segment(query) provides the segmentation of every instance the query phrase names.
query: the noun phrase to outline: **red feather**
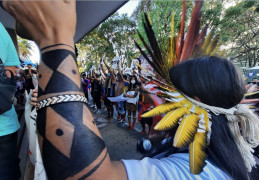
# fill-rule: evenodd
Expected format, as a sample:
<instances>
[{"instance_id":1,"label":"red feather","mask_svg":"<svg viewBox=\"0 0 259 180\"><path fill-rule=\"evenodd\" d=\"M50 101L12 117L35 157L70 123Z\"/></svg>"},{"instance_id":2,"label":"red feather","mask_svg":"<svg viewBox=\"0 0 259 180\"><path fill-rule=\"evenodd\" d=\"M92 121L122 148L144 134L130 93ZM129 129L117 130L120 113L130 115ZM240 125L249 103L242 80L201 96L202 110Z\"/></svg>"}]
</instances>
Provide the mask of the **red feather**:
<instances>
[{"instance_id":1,"label":"red feather","mask_svg":"<svg viewBox=\"0 0 259 180\"><path fill-rule=\"evenodd\" d=\"M182 5L182 12L181 16L180 29L179 36L180 38L178 43L177 41L177 50L176 54L178 62L180 59L182 50L184 43L184 31L185 25L186 9L186 2L187 1L183 0Z\"/></svg>"},{"instance_id":2,"label":"red feather","mask_svg":"<svg viewBox=\"0 0 259 180\"><path fill-rule=\"evenodd\" d=\"M206 24L204 28L202 30L197 39L194 52L195 52L195 56L196 55L200 54L201 49L205 39L206 33L207 35L208 24Z\"/></svg>"},{"instance_id":3,"label":"red feather","mask_svg":"<svg viewBox=\"0 0 259 180\"><path fill-rule=\"evenodd\" d=\"M191 20L186 37L181 55L180 62L184 60L186 60L192 55L197 39L199 35L200 24L202 12L201 11L202 6L203 2L204 1L197 0L196 2L195 0L195 5L193 9Z\"/></svg>"}]
</instances>

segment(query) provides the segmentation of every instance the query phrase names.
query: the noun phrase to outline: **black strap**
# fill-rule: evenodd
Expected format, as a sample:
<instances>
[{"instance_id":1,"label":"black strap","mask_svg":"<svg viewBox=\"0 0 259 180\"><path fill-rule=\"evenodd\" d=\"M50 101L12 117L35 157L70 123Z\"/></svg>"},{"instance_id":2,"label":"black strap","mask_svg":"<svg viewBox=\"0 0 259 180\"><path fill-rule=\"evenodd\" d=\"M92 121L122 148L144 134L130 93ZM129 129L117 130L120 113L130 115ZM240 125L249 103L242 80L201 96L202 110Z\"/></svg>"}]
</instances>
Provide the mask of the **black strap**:
<instances>
[{"instance_id":1,"label":"black strap","mask_svg":"<svg viewBox=\"0 0 259 180\"><path fill-rule=\"evenodd\" d=\"M66 44L60 43L58 44L51 45L41 48L40 50L42 51L49 48L62 45L67 46L73 49L74 51L74 47L71 46Z\"/></svg>"}]
</instances>

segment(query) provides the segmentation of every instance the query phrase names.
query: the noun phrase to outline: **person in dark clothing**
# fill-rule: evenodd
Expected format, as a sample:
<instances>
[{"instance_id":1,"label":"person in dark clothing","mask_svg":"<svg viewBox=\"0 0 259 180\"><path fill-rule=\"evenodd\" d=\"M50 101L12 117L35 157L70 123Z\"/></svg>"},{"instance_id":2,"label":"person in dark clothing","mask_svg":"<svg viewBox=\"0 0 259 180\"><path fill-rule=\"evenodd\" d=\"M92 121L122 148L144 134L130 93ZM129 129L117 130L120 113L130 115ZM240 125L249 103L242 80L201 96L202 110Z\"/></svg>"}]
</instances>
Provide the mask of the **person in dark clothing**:
<instances>
[{"instance_id":1,"label":"person in dark clothing","mask_svg":"<svg viewBox=\"0 0 259 180\"><path fill-rule=\"evenodd\" d=\"M17 99L17 104L24 105L24 98L25 86L25 82L23 73L22 69L17 71L19 72L16 74L16 78L17 90L15 96Z\"/></svg>"},{"instance_id":2,"label":"person in dark clothing","mask_svg":"<svg viewBox=\"0 0 259 180\"><path fill-rule=\"evenodd\" d=\"M86 77L86 76L85 72L83 75L82 73L82 87L85 95L88 100L88 91L89 81Z\"/></svg>"},{"instance_id":3,"label":"person in dark clothing","mask_svg":"<svg viewBox=\"0 0 259 180\"><path fill-rule=\"evenodd\" d=\"M106 59L104 59L104 63L106 66L108 70L108 74L104 69L103 64L101 64L101 67L103 72L106 77L105 84L105 90L104 103L106 107L108 112L108 116L107 117L108 119L113 118L113 103L107 98L110 97L115 97L115 92L116 78L114 73L110 67L108 65L106 61Z\"/></svg>"},{"instance_id":4,"label":"person in dark clothing","mask_svg":"<svg viewBox=\"0 0 259 180\"><path fill-rule=\"evenodd\" d=\"M95 82L94 84L95 81L94 80L94 75L95 75L93 71L90 76L91 92L92 99L93 97L93 92ZM91 108L95 107L95 103L93 98L93 104L89 107L93 107Z\"/></svg>"},{"instance_id":5,"label":"person in dark clothing","mask_svg":"<svg viewBox=\"0 0 259 180\"><path fill-rule=\"evenodd\" d=\"M99 73L95 73L94 75L94 79L92 92L93 100L96 105L97 108L96 113L96 114L100 114L101 112L101 97L102 89L101 78L101 74Z\"/></svg>"},{"instance_id":6,"label":"person in dark clothing","mask_svg":"<svg viewBox=\"0 0 259 180\"><path fill-rule=\"evenodd\" d=\"M26 66L29 68L24 71L25 73L24 72L25 78L25 88L28 94L29 94L31 89L34 89L34 86L32 80L32 75L35 73L33 69L32 71L32 66L33 65L29 64Z\"/></svg>"}]
</instances>

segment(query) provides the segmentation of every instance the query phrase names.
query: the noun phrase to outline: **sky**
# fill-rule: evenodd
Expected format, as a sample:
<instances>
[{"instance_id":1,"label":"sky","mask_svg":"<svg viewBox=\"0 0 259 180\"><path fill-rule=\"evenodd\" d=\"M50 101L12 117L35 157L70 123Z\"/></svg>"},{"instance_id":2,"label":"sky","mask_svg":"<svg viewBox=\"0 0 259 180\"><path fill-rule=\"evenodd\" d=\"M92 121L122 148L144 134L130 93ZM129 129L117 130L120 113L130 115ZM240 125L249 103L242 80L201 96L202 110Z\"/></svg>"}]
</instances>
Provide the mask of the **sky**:
<instances>
[{"instance_id":1,"label":"sky","mask_svg":"<svg viewBox=\"0 0 259 180\"><path fill-rule=\"evenodd\" d=\"M139 0L131 0L128 2L117 11L120 14L127 13L129 17L133 12L134 10L137 6L139 2ZM40 59L40 55L39 50L36 44L32 41L31 40L32 46L32 53L31 51L32 55L28 58L34 63L37 63L38 64Z\"/></svg>"},{"instance_id":2,"label":"sky","mask_svg":"<svg viewBox=\"0 0 259 180\"><path fill-rule=\"evenodd\" d=\"M126 13L130 16L133 12L134 10L137 6L139 2L139 0L131 0L128 2L117 11L118 12L121 14Z\"/></svg>"}]
</instances>

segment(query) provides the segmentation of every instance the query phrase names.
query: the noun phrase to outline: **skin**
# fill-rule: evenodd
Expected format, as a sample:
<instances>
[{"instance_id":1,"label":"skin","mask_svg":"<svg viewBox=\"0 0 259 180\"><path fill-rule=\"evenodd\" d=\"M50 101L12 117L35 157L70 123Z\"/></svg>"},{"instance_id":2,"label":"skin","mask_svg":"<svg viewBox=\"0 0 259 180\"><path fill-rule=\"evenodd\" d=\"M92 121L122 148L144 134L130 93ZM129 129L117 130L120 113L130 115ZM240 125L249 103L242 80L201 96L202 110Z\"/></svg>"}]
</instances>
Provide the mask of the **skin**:
<instances>
[{"instance_id":1,"label":"skin","mask_svg":"<svg viewBox=\"0 0 259 180\"><path fill-rule=\"evenodd\" d=\"M131 90L134 91L135 89L135 93L136 94L132 95L125 94L125 97L134 98L137 96L138 92L138 87L134 89ZM135 77L131 77L130 80L130 81L135 80L136 81Z\"/></svg>"},{"instance_id":2,"label":"skin","mask_svg":"<svg viewBox=\"0 0 259 180\"><path fill-rule=\"evenodd\" d=\"M153 98L151 97L149 93L153 93L151 91L145 88L146 83L145 85L146 81L147 82L144 78L140 77L141 83L140 90L145 93L141 94L144 96L144 102L142 103L149 104L154 104Z\"/></svg>"},{"instance_id":3,"label":"skin","mask_svg":"<svg viewBox=\"0 0 259 180\"><path fill-rule=\"evenodd\" d=\"M106 72L103 64L101 64L101 68L103 73L106 79L107 76L107 72Z\"/></svg>"},{"instance_id":4,"label":"skin","mask_svg":"<svg viewBox=\"0 0 259 180\"><path fill-rule=\"evenodd\" d=\"M122 94L123 93L123 89L125 85L125 79L123 78L120 66L121 66L120 63L120 61L118 61L118 82L119 80L118 85L115 92L115 96L118 96Z\"/></svg>"},{"instance_id":5,"label":"skin","mask_svg":"<svg viewBox=\"0 0 259 180\"><path fill-rule=\"evenodd\" d=\"M110 74L112 81L112 83L116 83L116 78L111 68L107 63L106 59L104 59L104 63L108 70ZM106 76L107 78L107 73ZM103 72L105 72L104 70ZM103 69L103 68L102 67L102 69Z\"/></svg>"},{"instance_id":6,"label":"skin","mask_svg":"<svg viewBox=\"0 0 259 180\"><path fill-rule=\"evenodd\" d=\"M38 111L37 127L39 134L39 142L45 168L49 179L60 179L60 177L67 179L115 179L122 180L127 179L126 171L122 162L118 161L112 162L96 125L94 123L92 115L84 104L79 102L70 102L66 103L62 103L51 106ZM76 20L75 1L3 1L4 8L19 21L31 35L40 48L59 43L63 43L74 47L73 39L75 32ZM56 46L42 51L42 60L39 69L39 99L44 96L48 98L50 92L58 94L67 93L72 90L75 93L82 93L79 87L76 86L78 79L80 83L80 75L76 68L74 73L65 70L77 67L73 50L66 46ZM64 72L60 77L66 84L65 88L58 83L53 83L51 79L58 75L57 71ZM53 132L57 126L61 127L62 133L59 131ZM54 53L55 58L50 58L49 53ZM34 90L34 96L38 93ZM66 55L64 58L61 54ZM57 63L57 67L53 66ZM83 137L84 141L81 141ZM69 134L69 136L64 135Z\"/></svg>"},{"instance_id":7,"label":"skin","mask_svg":"<svg viewBox=\"0 0 259 180\"><path fill-rule=\"evenodd\" d=\"M7 70L8 70L12 71L15 76L16 72L15 74L16 67L14 66L5 66L4 68ZM6 71L7 76L10 78L11 77L11 73L7 71Z\"/></svg>"}]
</instances>

